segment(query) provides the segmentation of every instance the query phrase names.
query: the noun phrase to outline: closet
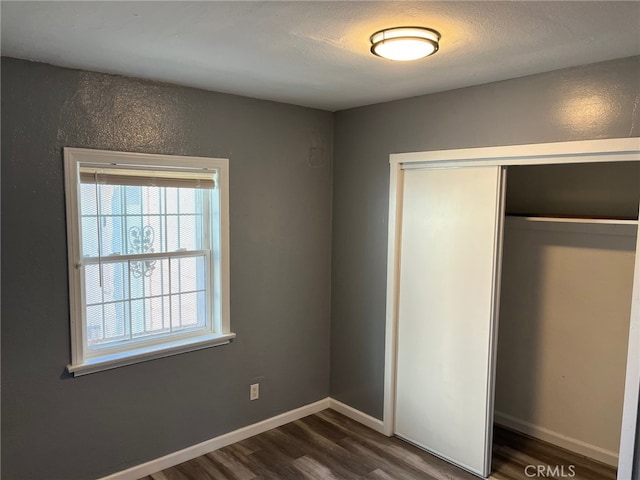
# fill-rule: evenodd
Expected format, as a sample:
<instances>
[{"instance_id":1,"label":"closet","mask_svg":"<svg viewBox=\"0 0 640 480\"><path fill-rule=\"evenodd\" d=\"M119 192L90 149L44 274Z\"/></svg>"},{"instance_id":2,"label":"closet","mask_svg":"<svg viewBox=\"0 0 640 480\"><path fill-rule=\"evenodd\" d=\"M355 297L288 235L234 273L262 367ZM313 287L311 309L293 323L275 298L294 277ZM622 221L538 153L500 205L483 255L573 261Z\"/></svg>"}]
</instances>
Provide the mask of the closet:
<instances>
[{"instance_id":1,"label":"closet","mask_svg":"<svg viewBox=\"0 0 640 480\"><path fill-rule=\"evenodd\" d=\"M498 423L548 441L572 439L561 447L590 446L598 460L614 463L620 437L619 479L630 478L638 403L638 363L639 263L636 259L640 169L640 138L413 153L391 155L384 429L484 478L491 473L493 419Z\"/></svg>"},{"instance_id":2,"label":"closet","mask_svg":"<svg viewBox=\"0 0 640 480\"><path fill-rule=\"evenodd\" d=\"M507 167L506 216L503 238L502 273L497 350L494 418L495 423L613 466L617 463L621 427L637 228L638 202L640 198L640 164L636 162L623 163L528 166Z\"/></svg>"}]
</instances>

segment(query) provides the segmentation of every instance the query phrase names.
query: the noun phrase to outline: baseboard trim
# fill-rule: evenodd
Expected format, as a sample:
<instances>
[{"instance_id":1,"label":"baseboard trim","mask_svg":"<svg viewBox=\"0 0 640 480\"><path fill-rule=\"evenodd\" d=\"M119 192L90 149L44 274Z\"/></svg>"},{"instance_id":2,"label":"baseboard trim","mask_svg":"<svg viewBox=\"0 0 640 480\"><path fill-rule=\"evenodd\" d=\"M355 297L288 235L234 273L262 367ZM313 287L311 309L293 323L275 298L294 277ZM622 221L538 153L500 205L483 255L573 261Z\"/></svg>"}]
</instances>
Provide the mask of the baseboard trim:
<instances>
[{"instance_id":1,"label":"baseboard trim","mask_svg":"<svg viewBox=\"0 0 640 480\"><path fill-rule=\"evenodd\" d=\"M618 455L614 452L602 448L553 431L533 424L509 415L495 411L494 416L494 423L553 444L571 451L613 466L618 466Z\"/></svg>"},{"instance_id":2,"label":"baseboard trim","mask_svg":"<svg viewBox=\"0 0 640 480\"><path fill-rule=\"evenodd\" d=\"M104 477L98 480L136 480L151 474L190 460L202 455L253 436L278 427L312 414L317 413L330 407L330 399L326 398L321 400L259 422L222 435L156 459Z\"/></svg>"},{"instance_id":3,"label":"baseboard trim","mask_svg":"<svg viewBox=\"0 0 640 480\"><path fill-rule=\"evenodd\" d=\"M383 421L375 418L339 401L329 397L329 408L330 408L362 424L380 433L385 434Z\"/></svg>"}]
</instances>

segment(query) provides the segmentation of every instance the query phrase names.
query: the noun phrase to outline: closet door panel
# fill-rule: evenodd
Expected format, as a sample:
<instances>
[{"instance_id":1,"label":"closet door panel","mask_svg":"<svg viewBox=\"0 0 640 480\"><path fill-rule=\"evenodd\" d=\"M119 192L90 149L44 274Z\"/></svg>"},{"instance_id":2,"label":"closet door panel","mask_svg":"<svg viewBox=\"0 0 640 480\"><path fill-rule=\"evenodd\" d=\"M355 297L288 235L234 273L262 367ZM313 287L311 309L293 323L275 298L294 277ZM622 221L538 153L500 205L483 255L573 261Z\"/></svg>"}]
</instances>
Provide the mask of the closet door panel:
<instances>
[{"instance_id":1,"label":"closet door panel","mask_svg":"<svg viewBox=\"0 0 640 480\"><path fill-rule=\"evenodd\" d=\"M493 357L499 252L502 211L502 176L500 167L404 171L401 244L395 428L397 435L477 474L487 476L490 468L490 445L493 416L492 405Z\"/></svg>"}]
</instances>

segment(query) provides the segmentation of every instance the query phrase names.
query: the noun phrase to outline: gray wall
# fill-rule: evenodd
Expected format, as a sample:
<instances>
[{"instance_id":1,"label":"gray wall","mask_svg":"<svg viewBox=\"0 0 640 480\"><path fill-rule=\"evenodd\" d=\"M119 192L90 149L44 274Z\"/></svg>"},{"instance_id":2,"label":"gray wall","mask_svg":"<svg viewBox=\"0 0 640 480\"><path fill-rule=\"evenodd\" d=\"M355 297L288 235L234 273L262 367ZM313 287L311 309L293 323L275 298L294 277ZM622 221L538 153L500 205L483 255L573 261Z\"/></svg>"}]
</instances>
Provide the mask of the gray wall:
<instances>
[{"instance_id":1,"label":"gray wall","mask_svg":"<svg viewBox=\"0 0 640 480\"><path fill-rule=\"evenodd\" d=\"M54 67L10 59L2 59L2 285L2 478L9 480L67 480L96 478L158 457L274 415L326 397L329 392L329 365L332 113L180 87ZM230 158L231 198L231 325L239 337L231 344L74 378L64 372L70 355L62 146ZM261 383L261 400L249 402L249 383Z\"/></svg>"},{"instance_id":2,"label":"gray wall","mask_svg":"<svg viewBox=\"0 0 640 480\"><path fill-rule=\"evenodd\" d=\"M640 136L640 57L633 57L479 86L338 112L335 117L332 273L331 378L331 396L377 418L382 418L383 400L384 346L389 175L389 154L403 152L635 136Z\"/></svg>"},{"instance_id":3,"label":"gray wall","mask_svg":"<svg viewBox=\"0 0 640 480\"><path fill-rule=\"evenodd\" d=\"M640 192L640 162L615 162L609 163L519 166L508 167L506 198L506 213L514 215L532 215L567 216L636 219L638 215Z\"/></svg>"},{"instance_id":4,"label":"gray wall","mask_svg":"<svg viewBox=\"0 0 640 480\"><path fill-rule=\"evenodd\" d=\"M581 225L552 222L527 222L511 217L505 222L503 248L500 308L495 387L495 404L496 422L550 436L550 441L564 442L570 448L583 449L582 453L615 464L620 440L636 242L635 228L604 227L596 224Z\"/></svg>"}]
</instances>

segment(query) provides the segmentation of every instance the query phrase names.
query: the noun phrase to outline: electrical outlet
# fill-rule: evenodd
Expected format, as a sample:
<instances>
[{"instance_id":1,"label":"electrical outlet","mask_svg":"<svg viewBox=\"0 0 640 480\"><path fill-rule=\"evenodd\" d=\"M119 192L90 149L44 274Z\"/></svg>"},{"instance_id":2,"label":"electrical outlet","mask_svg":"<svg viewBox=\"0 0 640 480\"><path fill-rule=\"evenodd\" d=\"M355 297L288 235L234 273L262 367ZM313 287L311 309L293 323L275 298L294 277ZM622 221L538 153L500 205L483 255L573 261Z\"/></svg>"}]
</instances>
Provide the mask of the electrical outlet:
<instances>
[{"instance_id":1,"label":"electrical outlet","mask_svg":"<svg viewBox=\"0 0 640 480\"><path fill-rule=\"evenodd\" d=\"M250 385L250 399L251 401L259 399L259 383L254 384Z\"/></svg>"}]
</instances>

